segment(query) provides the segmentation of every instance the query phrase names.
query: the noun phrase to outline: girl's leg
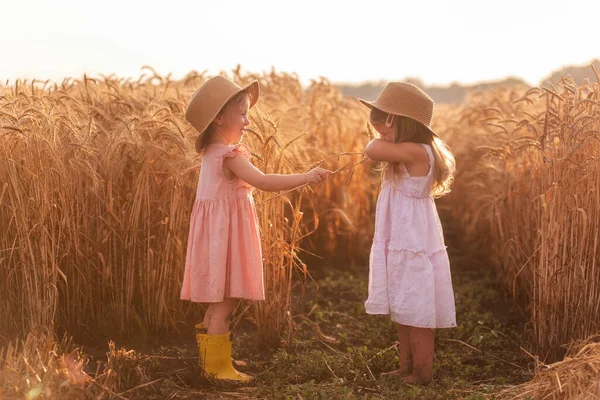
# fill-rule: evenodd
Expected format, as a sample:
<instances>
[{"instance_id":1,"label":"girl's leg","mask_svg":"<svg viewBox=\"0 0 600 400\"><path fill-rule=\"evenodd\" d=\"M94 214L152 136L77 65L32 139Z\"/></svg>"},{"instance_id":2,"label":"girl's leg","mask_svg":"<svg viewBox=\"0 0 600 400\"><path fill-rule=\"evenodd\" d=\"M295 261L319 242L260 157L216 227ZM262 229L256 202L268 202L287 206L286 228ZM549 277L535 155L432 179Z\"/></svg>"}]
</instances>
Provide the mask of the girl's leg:
<instances>
[{"instance_id":1,"label":"girl's leg","mask_svg":"<svg viewBox=\"0 0 600 400\"><path fill-rule=\"evenodd\" d=\"M413 361L413 374L403 379L407 383L414 383L421 384L429 382L431 380L432 376L434 349L434 333L433 329L427 328L409 327L410 343L411 350Z\"/></svg>"},{"instance_id":2,"label":"girl's leg","mask_svg":"<svg viewBox=\"0 0 600 400\"><path fill-rule=\"evenodd\" d=\"M212 304L212 312L209 317L207 329L208 335L219 335L229 332L229 326L232 314L236 305L236 299L228 298L221 302Z\"/></svg>"},{"instance_id":3,"label":"girl's leg","mask_svg":"<svg viewBox=\"0 0 600 400\"><path fill-rule=\"evenodd\" d=\"M213 303L210 303L207 308L204 315L202 324L205 330L209 326L209 322L213 311Z\"/></svg>"},{"instance_id":4,"label":"girl's leg","mask_svg":"<svg viewBox=\"0 0 600 400\"><path fill-rule=\"evenodd\" d=\"M412 354L410 342L410 327L405 325L398 324L398 333L400 352L400 367L398 371L400 375L409 375L413 372L413 367Z\"/></svg>"},{"instance_id":5,"label":"girl's leg","mask_svg":"<svg viewBox=\"0 0 600 400\"><path fill-rule=\"evenodd\" d=\"M208 327L210 323L211 318L213 314L213 309L214 303L210 303L207 308L204 315L202 324L200 329L197 324L196 328L197 327L198 328L196 332L197 333L208 333ZM236 366L240 366L244 367L248 365L245 361L232 359L232 361Z\"/></svg>"},{"instance_id":6,"label":"girl's leg","mask_svg":"<svg viewBox=\"0 0 600 400\"><path fill-rule=\"evenodd\" d=\"M229 298L221 302L211 304L211 313L208 320L207 334L197 334L196 337L198 345L199 355L199 364L202 369L204 374L218 380L243 382L244 383L250 382L253 378L236 370L232 363L232 350L231 333L229 329L231 317L237 303L236 299Z\"/></svg>"},{"instance_id":7,"label":"girl's leg","mask_svg":"<svg viewBox=\"0 0 600 400\"><path fill-rule=\"evenodd\" d=\"M411 374L413 369L412 364L412 357L409 331L410 333L410 327L405 325L399 324L397 323L398 336L400 359L400 364L398 370L382 374L383 375L391 375L406 376Z\"/></svg>"}]
</instances>

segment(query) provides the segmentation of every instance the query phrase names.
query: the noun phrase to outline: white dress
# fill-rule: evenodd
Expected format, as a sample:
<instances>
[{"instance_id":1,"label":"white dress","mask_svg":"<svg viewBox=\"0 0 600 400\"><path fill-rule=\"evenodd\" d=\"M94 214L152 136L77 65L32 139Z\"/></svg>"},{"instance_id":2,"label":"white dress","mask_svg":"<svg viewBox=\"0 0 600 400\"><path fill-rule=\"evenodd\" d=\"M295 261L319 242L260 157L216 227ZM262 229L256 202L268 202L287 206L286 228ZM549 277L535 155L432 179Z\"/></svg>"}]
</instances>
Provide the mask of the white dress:
<instances>
[{"instance_id":1,"label":"white dress","mask_svg":"<svg viewBox=\"0 0 600 400\"><path fill-rule=\"evenodd\" d=\"M428 174L422 177L411 177L405 167L402 168L402 176L394 179L384 178L376 206L375 233L370 255L369 294L365 306L367 314L389 314L393 321L405 325L427 328L447 328L456 326L454 297L448 256L443 236L443 232L434 200L430 195L433 182L433 171L434 159L431 147L424 144L429 156L430 166Z\"/></svg>"}]
</instances>

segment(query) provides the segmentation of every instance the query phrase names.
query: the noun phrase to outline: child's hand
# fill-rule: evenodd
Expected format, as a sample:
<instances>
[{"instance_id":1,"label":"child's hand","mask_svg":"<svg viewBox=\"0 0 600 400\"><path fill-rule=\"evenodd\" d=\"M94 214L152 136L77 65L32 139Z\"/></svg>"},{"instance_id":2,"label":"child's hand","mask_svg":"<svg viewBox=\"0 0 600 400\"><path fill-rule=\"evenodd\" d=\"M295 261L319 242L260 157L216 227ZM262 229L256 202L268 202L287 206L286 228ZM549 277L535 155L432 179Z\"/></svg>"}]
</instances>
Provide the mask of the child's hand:
<instances>
[{"instance_id":1,"label":"child's hand","mask_svg":"<svg viewBox=\"0 0 600 400\"><path fill-rule=\"evenodd\" d=\"M303 175L305 175L305 182L309 184L316 184L320 183L326 179L333 172L319 167L312 169Z\"/></svg>"}]
</instances>

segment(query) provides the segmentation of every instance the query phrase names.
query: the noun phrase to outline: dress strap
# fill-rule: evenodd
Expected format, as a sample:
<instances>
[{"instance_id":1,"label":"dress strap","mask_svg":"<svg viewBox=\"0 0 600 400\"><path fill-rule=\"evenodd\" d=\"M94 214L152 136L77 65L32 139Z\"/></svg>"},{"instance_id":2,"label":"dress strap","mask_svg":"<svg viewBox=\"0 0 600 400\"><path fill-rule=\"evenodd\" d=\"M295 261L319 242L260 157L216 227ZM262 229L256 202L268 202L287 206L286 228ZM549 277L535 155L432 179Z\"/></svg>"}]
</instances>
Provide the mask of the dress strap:
<instances>
[{"instance_id":1,"label":"dress strap","mask_svg":"<svg viewBox=\"0 0 600 400\"><path fill-rule=\"evenodd\" d=\"M434 166L434 162L435 158L434 157L433 152L430 145L426 144L421 144L426 150L428 154L429 164L429 170L427 176L431 175L433 171Z\"/></svg>"}]
</instances>

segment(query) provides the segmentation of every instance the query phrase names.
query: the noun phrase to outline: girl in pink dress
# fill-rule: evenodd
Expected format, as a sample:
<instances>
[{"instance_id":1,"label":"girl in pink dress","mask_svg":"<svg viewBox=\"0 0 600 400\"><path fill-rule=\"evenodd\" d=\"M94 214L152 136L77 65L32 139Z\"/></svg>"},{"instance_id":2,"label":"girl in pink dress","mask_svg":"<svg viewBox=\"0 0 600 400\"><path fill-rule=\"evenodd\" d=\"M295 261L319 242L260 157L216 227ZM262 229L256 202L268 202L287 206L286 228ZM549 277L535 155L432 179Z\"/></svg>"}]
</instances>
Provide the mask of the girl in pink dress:
<instances>
[{"instance_id":1,"label":"girl in pink dress","mask_svg":"<svg viewBox=\"0 0 600 400\"><path fill-rule=\"evenodd\" d=\"M191 217L181 299L209 304L202 325L208 332L196 334L200 356L200 364L205 373L217 379L247 382L253 378L234 369L231 360L231 342L229 328L230 317L238 299L264 300L262 253L258 223L252 193L254 188L266 191L278 191L292 189L308 183L319 184L331 173L318 167L303 174L264 174L250 163L250 151L241 141L245 128L249 125L248 110L257 103L259 95L259 86L256 80L242 87L222 76L216 76L203 83L194 93L186 111L186 118L199 133L196 142L196 150L203 155L199 181Z\"/></svg>"},{"instance_id":2,"label":"girl in pink dress","mask_svg":"<svg viewBox=\"0 0 600 400\"><path fill-rule=\"evenodd\" d=\"M390 82L374 102L359 100L371 109L370 121L381 137L371 141L364 151L370 159L384 162L382 185L376 208L375 233L370 255L369 292L365 307L368 314L388 314L397 325L400 351L400 368L390 374L399 375L406 383L425 383L431 380L434 348L434 328L456 327L454 298L448 256L434 198L448 193L455 169L455 162L451 151L430 127L433 111L433 100L416 86L402 82Z\"/></svg>"}]
</instances>

